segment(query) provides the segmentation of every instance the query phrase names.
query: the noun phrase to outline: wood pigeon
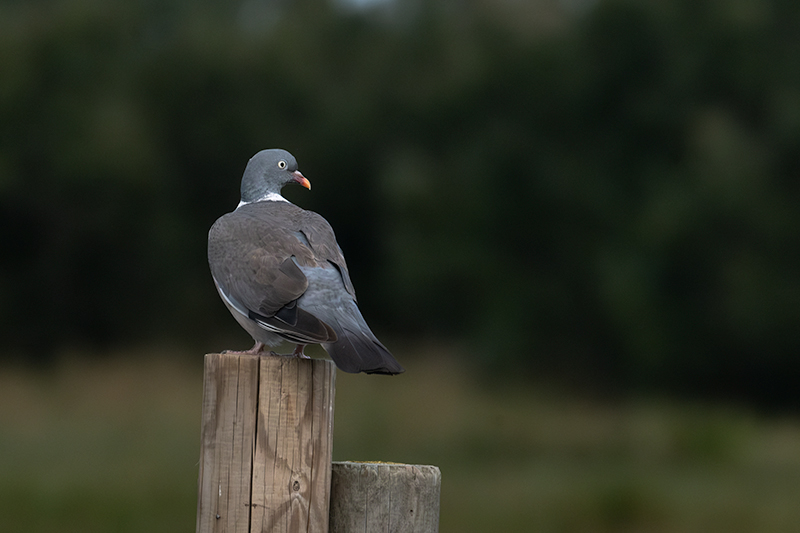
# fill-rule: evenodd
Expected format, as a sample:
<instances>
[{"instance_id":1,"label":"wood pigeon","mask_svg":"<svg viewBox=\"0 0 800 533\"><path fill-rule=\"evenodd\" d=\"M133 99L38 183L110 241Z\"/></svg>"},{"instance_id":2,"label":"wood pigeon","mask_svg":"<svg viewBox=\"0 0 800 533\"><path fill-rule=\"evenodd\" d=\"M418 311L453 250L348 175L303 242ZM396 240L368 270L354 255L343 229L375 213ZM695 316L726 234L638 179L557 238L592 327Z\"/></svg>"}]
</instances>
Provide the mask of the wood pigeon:
<instances>
[{"instance_id":1,"label":"wood pigeon","mask_svg":"<svg viewBox=\"0 0 800 533\"><path fill-rule=\"evenodd\" d=\"M209 231L208 258L213 280L224 303L237 321L255 340L254 347L244 353L258 354L266 346L275 346L285 340L297 344L293 356L304 357L303 349L306 344L321 344L341 370L352 373L398 374L405 370L371 331L358 308L354 289L344 257L329 223L320 215L292 204L281 195L281 188L292 181L310 189L312 184L298 171L295 158L283 149L262 150L248 161L241 183L241 201L236 209L218 219Z\"/></svg>"}]
</instances>

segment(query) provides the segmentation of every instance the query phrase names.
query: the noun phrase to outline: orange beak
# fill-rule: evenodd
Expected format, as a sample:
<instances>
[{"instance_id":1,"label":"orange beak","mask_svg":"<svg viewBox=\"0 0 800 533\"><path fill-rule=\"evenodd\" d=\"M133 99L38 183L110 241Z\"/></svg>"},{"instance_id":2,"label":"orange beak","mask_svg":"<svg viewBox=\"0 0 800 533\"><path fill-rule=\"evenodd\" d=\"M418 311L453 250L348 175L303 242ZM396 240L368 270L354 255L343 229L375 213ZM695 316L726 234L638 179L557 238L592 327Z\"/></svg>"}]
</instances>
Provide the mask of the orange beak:
<instances>
[{"instance_id":1,"label":"orange beak","mask_svg":"<svg viewBox=\"0 0 800 533\"><path fill-rule=\"evenodd\" d=\"M299 171L294 171L293 173L295 181L304 187L310 190L311 189L311 185L310 181L303 176Z\"/></svg>"}]
</instances>

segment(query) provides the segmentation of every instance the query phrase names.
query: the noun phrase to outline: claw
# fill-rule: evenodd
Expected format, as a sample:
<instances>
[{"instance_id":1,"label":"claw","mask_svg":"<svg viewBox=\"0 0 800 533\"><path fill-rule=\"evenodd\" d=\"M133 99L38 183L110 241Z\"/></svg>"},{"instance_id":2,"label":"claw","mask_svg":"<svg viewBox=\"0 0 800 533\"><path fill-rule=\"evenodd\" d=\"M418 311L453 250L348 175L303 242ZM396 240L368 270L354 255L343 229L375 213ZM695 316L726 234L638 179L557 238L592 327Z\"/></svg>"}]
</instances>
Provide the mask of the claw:
<instances>
[{"instance_id":1,"label":"claw","mask_svg":"<svg viewBox=\"0 0 800 533\"><path fill-rule=\"evenodd\" d=\"M304 354L304 349L305 345L301 344L297 344L296 348L295 349L292 354L295 358L296 357L303 359L309 359L311 358Z\"/></svg>"}]
</instances>

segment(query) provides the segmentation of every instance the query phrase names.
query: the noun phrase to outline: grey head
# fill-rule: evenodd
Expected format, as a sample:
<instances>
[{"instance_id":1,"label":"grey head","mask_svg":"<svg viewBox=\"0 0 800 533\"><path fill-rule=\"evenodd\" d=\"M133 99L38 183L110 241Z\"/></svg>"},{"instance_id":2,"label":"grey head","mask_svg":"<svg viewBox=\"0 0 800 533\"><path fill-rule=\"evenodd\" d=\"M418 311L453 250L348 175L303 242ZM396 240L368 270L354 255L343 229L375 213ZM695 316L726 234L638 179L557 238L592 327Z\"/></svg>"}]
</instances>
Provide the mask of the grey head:
<instances>
[{"instance_id":1,"label":"grey head","mask_svg":"<svg viewBox=\"0 0 800 533\"><path fill-rule=\"evenodd\" d=\"M310 182L298 171L296 159L287 151L280 149L269 149L260 151L249 160L243 175L241 185L241 203L244 204L266 199L273 195L276 199L281 199L280 192L284 185L291 182L296 182L309 189L311 188Z\"/></svg>"}]
</instances>

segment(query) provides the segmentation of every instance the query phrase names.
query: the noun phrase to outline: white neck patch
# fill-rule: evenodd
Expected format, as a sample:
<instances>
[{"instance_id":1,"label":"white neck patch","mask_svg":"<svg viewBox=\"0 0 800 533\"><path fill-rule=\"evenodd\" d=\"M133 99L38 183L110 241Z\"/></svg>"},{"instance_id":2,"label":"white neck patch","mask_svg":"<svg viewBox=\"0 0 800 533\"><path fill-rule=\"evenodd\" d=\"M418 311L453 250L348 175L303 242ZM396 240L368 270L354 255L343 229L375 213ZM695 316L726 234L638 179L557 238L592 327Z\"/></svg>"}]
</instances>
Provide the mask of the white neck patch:
<instances>
[{"instance_id":1,"label":"white neck patch","mask_svg":"<svg viewBox=\"0 0 800 533\"><path fill-rule=\"evenodd\" d=\"M277 193L268 193L268 194L258 199L253 202L248 202L240 201L238 205L237 204L237 209L242 206L247 204L265 201L278 201L289 202L283 196Z\"/></svg>"}]
</instances>

